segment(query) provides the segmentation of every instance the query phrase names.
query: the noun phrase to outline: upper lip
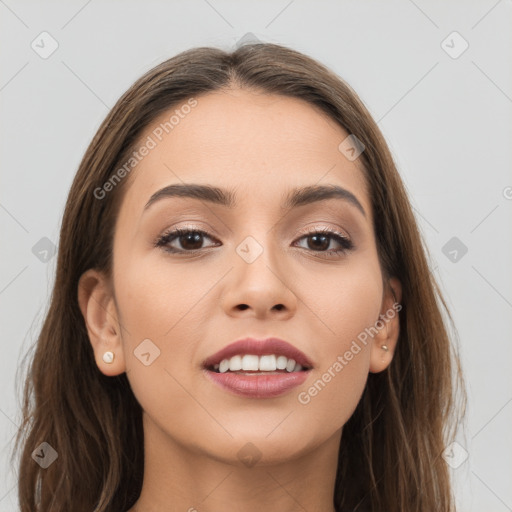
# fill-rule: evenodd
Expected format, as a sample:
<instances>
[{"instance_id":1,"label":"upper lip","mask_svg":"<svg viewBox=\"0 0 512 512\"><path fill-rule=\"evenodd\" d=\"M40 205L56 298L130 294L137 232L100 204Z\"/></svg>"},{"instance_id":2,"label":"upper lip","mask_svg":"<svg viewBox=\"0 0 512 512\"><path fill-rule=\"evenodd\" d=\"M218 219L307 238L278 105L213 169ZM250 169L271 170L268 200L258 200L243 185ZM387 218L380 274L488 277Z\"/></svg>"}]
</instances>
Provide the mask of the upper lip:
<instances>
[{"instance_id":1,"label":"upper lip","mask_svg":"<svg viewBox=\"0 0 512 512\"><path fill-rule=\"evenodd\" d=\"M312 363L304 353L289 343L279 338L271 337L269 338L260 340L253 338L246 338L233 342L209 357L204 361L203 366L206 368L212 367L225 359L229 359L236 355L244 355L248 354L255 355L268 355L275 354L276 356L283 355L290 359L294 359L297 363L308 368L314 367Z\"/></svg>"}]
</instances>

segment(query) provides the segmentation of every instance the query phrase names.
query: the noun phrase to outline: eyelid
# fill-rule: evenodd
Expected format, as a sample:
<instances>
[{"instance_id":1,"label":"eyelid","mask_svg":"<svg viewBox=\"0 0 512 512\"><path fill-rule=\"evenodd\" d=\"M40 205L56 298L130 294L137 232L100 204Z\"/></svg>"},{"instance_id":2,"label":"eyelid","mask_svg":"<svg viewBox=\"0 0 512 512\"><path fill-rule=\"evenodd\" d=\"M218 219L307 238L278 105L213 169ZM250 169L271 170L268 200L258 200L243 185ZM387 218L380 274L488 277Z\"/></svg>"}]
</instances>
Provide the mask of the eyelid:
<instances>
[{"instance_id":1,"label":"eyelid","mask_svg":"<svg viewBox=\"0 0 512 512\"><path fill-rule=\"evenodd\" d=\"M300 232L303 234L315 233L319 232L334 233L350 241L351 237L347 232L337 227L333 227L322 225L314 225L304 229L305 230Z\"/></svg>"},{"instance_id":2,"label":"eyelid","mask_svg":"<svg viewBox=\"0 0 512 512\"><path fill-rule=\"evenodd\" d=\"M215 231L211 226L207 225L205 226L201 226L197 224L190 224L187 223L183 224L177 224L163 230L161 234L157 238L162 238L168 235L177 231L188 231L199 232L204 234L213 239L217 239L217 237L211 233Z\"/></svg>"}]
</instances>

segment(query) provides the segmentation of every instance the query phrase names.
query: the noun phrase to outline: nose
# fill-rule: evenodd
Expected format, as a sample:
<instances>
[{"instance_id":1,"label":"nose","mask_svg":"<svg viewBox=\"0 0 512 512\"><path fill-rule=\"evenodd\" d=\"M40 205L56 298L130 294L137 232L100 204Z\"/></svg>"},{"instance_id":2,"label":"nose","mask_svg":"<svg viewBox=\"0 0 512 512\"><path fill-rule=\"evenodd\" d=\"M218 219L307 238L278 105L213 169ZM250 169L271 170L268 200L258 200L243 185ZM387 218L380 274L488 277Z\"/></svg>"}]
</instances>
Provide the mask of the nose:
<instances>
[{"instance_id":1,"label":"nose","mask_svg":"<svg viewBox=\"0 0 512 512\"><path fill-rule=\"evenodd\" d=\"M259 319L271 318L283 320L289 318L295 314L297 307L297 296L291 288L293 278L286 266L286 260L277 254L277 250L271 251L266 243L264 247L249 236L245 241L238 246L233 258L233 268L224 284L225 288L222 297L222 307L228 315L235 316L251 317Z\"/></svg>"}]
</instances>

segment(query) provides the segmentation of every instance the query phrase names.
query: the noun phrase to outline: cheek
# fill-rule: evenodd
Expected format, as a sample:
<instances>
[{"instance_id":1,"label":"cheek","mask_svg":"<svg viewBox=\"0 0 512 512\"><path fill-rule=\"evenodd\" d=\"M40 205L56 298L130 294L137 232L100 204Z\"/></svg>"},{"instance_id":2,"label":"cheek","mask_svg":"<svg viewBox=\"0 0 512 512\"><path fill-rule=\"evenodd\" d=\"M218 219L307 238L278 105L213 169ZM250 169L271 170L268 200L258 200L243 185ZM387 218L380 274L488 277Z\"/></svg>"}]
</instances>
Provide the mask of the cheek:
<instances>
[{"instance_id":1,"label":"cheek","mask_svg":"<svg viewBox=\"0 0 512 512\"><path fill-rule=\"evenodd\" d=\"M191 381L199 370L200 350L205 340L211 337L211 325L219 314L218 288L229 267L225 268L221 265L188 261L182 262L171 261L164 255L153 254L148 257L120 257L117 263L117 274L114 278L118 307L123 327L123 341L126 366L134 392L143 395L138 398L141 403L148 403L172 397L173 402L179 402L182 397L185 403L175 403L180 407L185 406L189 399L180 386L180 382L189 389L196 383ZM150 365L146 366L139 356L149 352ZM159 396L152 396L150 389L161 389ZM145 396L147 389L150 395Z\"/></svg>"},{"instance_id":2,"label":"cheek","mask_svg":"<svg viewBox=\"0 0 512 512\"><path fill-rule=\"evenodd\" d=\"M320 330L315 338L321 345L321 359L325 360L327 354L332 355L348 349L352 341L362 332L378 320L382 301L382 277L377 258L368 253L367 257L355 257L342 266L325 270L320 273L310 273L304 272L298 282L298 295L303 299L306 306L304 313Z\"/></svg>"},{"instance_id":3,"label":"cheek","mask_svg":"<svg viewBox=\"0 0 512 512\"><path fill-rule=\"evenodd\" d=\"M323 335L315 338L319 346L314 348L319 364L314 373L297 397L299 403L303 406L305 413L322 419L322 423L327 430L338 428L345 424L353 413L363 392L369 372L371 339L368 329L374 326L379 317L382 297L382 276L376 258L347 267L347 271L340 271L331 275L329 280L316 281L316 286L311 288L309 298L314 307L314 313L318 318L317 327L322 330Z\"/></svg>"},{"instance_id":4,"label":"cheek","mask_svg":"<svg viewBox=\"0 0 512 512\"><path fill-rule=\"evenodd\" d=\"M207 272L203 266L192 263L179 263L167 261L165 257L137 261L133 259L118 262L120 270L116 278L115 287L120 312L131 338L154 338L160 340L173 337L173 333L181 329L184 324L190 325L190 320L200 308L201 301L215 282L223 275L222 269L209 266Z\"/></svg>"},{"instance_id":5,"label":"cheek","mask_svg":"<svg viewBox=\"0 0 512 512\"><path fill-rule=\"evenodd\" d=\"M226 272L218 266L194 266L194 270L190 270L192 264L170 262L162 256L158 258L120 258L116 263L117 273L114 277L118 308L123 326L123 342L127 374L135 396L152 418L163 426L173 425L174 431L186 435L195 424L197 403L190 398L188 391L194 389L195 382L191 382L191 366L197 358L198 340L203 340L208 330L208 322L214 312L209 309L206 314L204 309L209 302L207 293ZM176 411L183 412L183 421L176 422ZM139 356L148 353L149 365L145 364Z\"/></svg>"}]
</instances>

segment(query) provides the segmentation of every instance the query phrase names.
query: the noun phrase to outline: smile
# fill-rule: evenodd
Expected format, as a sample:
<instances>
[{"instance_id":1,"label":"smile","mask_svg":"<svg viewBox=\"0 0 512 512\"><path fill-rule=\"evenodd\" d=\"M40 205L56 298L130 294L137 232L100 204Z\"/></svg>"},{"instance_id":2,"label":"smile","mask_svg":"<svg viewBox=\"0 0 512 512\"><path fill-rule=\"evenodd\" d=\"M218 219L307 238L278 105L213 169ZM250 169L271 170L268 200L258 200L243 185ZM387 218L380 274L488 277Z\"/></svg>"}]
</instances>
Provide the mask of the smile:
<instances>
[{"instance_id":1,"label":"smile","mask_svg":"<svg viewBox=\"0 0 512 512\"><path fill-rule=\"evenodd\" d=\"M285 341L275 338L270 338L266 340L257 340L249 338L232 343L203 362L203 370L208 379L218 385L225 391L241 396L253 398L269 398L279 396L302 384L308 377L313 365L304 353Z\"/></svg>"}]
</instances>

